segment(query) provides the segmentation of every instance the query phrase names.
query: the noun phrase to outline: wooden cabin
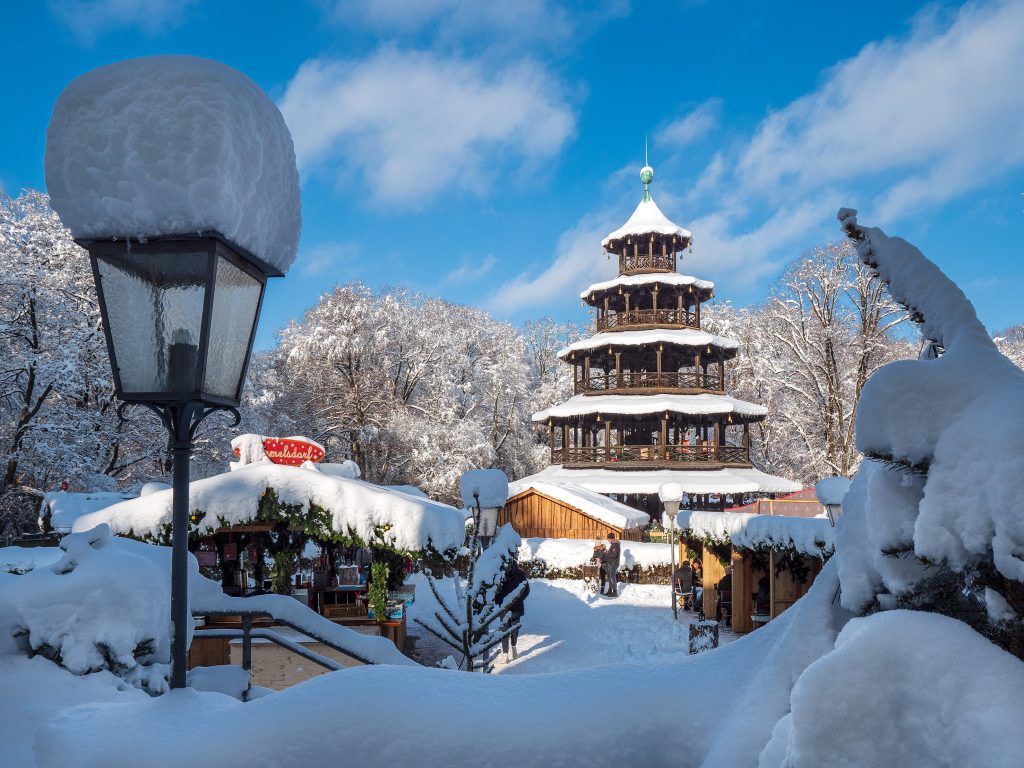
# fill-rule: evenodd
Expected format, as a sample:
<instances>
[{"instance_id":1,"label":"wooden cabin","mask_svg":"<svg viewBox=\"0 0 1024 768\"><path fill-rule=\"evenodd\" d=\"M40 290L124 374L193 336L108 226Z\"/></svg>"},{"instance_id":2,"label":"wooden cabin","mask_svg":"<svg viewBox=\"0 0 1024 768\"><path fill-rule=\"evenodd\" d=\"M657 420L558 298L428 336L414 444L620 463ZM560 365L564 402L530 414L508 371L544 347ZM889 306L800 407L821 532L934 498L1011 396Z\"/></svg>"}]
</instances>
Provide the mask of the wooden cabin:
<instances>
[{"instance_id":1,"label":"wooden cabin","mask_svg":"<svg viewBox=\"0 0 1024 768\"><path fill-rule=\"evenodd\" d=\"M536 482L528 485L512 484L510 490L511 495L499 515L498 526L509 522L522 538L539 538L602 539L612 532L619 540L640 541L644 529L651 520L647 514L579 486L541 482Z\"/></svg>"}]
</instances>

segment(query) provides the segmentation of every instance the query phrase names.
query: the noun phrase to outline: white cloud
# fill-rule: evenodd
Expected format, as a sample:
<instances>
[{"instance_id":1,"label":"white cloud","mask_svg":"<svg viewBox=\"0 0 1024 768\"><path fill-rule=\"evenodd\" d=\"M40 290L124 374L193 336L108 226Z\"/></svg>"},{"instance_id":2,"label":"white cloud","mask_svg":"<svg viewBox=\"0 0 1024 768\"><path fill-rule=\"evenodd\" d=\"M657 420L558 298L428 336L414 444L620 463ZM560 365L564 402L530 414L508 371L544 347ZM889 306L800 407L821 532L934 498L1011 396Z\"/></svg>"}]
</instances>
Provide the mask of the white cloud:
<instances>
[{"instance_id":1,"label":"white cloud","mask_svg":"<svg viewBox=\"0 0 1024 768\"><path fill-rule=\"evenodd\" d=\"M694 143L704 137L719 124L721 109L721 99L711 99L704 102L682 117L671 122L659 130L656 136L658 143L678 148Z\"/></svg>"},{"instance_id":2,"label":"white cloud","mask_svg":"<svg viewBox=\"0 0 1024 768\"><path fill-rule=\"evenodd\" d=\"M856 56L833 67L816 91L795 101L765 119L738 158L735 170L741 193L774 199L813 194L824 185L855 180L884 188L875 201L873 219L890 221L931 204L942 204L1024 162L1024 88L1020 87L1024 64L1024 4L1016 1L965 5L948 24L940 28L931 17L905 39L888 39L865 46Z\"/></svg>"},{"instance_id":3,"label":"white cloud","mask_svg":"<svg viewBox=\"0 0 1024 768\"><path fill-rule=\"evenodd\" d=\"M300 276L313 277L335 272L347 262L351 262L359 254L359 247L352 243L328 241L303 250L299 257L297 265Z\"/></svg>"},{"instance_id":4,"label":"white cloud","mask_svg":"<svg viewBox=\"0 0 1024 768\"><path fill-rule=\"evenodd\" d=\"M305 174L329 172L343 178L354 170L363 176L373 195L380 201L416 207L452 185L482 194L500 171L515 163L535 163L556 154L574 131L575 115L566 103L561 86L540 65L527 61L492 69L482 60L447 57L425 52L404 52L388 48L363 61L305 61L289 84L280 105L294 137L299 164Z\"/></svg>"},{"instance_id":5,"label":"white cloud","mask_svg":"<svg viewBox=\"0 0 1024 768\"><path fill-rule=\"evenodd\" d=\"M190 6L194 5L197 0L50 0L50 8L53 15L72 30L77 39L84 44L91 44L104 32L115 29L136 27L149 35L155 35L177 26L183 21Z\"/></svg>"},{"instance_id":6,"label":"white cloud","mask_svg":"<svg viewBox=\"0 0 1024 768\"><path fill-rule=\"evenodd\" d=\"M574 296L590 283L614 276L617 270L617 262L609 259L600 246L601 239L619 225L614 214L606 213L598 215L587 215L561 236L555 250L554 260L538 274L524 272L501 285L485 303L488 308L500 314L510 314L526 308L546 306Z\"/></svg>"},{"instance_id":7,"label":"white cloud","mask_svg":"<svg viewBox=\"0 0 1024 768\"><path fill-rule=\"evenodd\" d=\"M461 261L459 266L449 272L443 279L443 283L450 284L459 284L472 282L481 279L492 271L497 262L497 258L493 254L489 254L482 259L472 259L466 258Z\"/></svg>"}]
</instances>

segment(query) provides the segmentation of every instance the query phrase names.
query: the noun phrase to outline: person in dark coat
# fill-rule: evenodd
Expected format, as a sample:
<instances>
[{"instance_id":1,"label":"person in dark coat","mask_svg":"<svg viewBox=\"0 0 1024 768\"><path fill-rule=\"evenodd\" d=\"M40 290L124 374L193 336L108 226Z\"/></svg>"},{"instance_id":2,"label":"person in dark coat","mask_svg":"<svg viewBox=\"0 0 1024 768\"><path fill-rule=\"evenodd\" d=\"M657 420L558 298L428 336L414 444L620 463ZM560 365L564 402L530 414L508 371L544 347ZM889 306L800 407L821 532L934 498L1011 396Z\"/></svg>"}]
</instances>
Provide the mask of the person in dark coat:
<instances>
[{"instance_id":1,"label":"person in dark coat","mask_svg":"<svg viewBox=\"0 0 1024 768\"><path fill-rule=\"evenodd\" d=\"M602 559L606 567L608 580L608 587L607 596L612 597L617 597L617 574L621 557L621 544L615 537L614 533L610 532L607 534L608 544L608 548L604 553Z\"/></svg>"},{"instance_id":2,"label":"person in dark coat","mask_svg":"<svg viewBox=\"0 0 1024 768\"><path fill-rule=\"evenodd\" d=\"M525 600L529 593L530 589L529 583L518 562L514 562L496 593L495 600L499 605L522 584L526 585L511 605L503 621L506 628L510 626L519 624L525 612ZM509 661L510 646L512 659L518 658L517 643L519 632L518 627L502 639L502 650L505 656L505 662Z\"/></svg>"}]
</instances>

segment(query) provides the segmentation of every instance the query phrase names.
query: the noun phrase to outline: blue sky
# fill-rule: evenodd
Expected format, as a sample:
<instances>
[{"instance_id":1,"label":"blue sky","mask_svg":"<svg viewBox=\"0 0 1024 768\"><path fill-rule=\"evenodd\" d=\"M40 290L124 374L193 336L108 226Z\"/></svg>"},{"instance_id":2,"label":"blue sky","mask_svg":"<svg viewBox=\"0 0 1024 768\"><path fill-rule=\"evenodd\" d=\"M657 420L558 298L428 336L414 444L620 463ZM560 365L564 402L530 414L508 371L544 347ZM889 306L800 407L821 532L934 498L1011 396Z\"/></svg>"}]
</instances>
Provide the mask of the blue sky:
<instances>
[{"instance_id":1,"label":"blue sky","mask_svg":"<svg viewBox=\"0 0 1024 768\"><path fill-rule=\"evenodd\" d=\"M656 200L670 218L694 232L695 245L680 270L716 281L718 297L741 305L762 300L783 264L817 243L840 237L834 214L841 205L860 208L862 222L909 238L961 284L992 331L1022 321L1024 197L1024 2L932 3L699 2L549 2L545 0L363 0L356 2L188 2L184 0L52 0L6 4L1 39L7 65L0 105L0 184L10 194L23 187L41 188L45 128L56 96L73 77L111 61L149 54L186 53L219 59L247 73L279 103L293 132L303 180L303 232L299 258L286 279L272 282L261 323L260 346L272 344L274 330L309 306L333 283L359 279L373 286L405 285L454 301L482 306L515 323L545 314L580 321L587 317L575 297L589 282L610 275L615 266L600 254L600 238L626 220L641 195L638 175L648 134Z\"/></svg>"}]
</instances>

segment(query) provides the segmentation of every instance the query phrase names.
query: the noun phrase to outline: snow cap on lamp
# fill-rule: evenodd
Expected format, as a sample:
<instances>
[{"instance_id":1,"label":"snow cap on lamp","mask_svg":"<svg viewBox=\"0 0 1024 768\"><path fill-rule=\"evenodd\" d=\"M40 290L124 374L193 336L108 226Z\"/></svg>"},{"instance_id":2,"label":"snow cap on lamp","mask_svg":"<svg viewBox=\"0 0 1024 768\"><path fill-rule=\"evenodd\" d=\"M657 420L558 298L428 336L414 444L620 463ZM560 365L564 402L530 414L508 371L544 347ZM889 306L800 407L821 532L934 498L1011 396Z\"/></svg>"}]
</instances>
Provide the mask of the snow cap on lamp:
<instances>
[{"instance_id":1,"label":"snow cap on lamp","mask_svg":"<svg viewBox=\"0 0 1024 768\"><path fill-rule=\"evenodd\" d=\"M301 225L299 181L292 138L279 110L265 92L244 74L222 63L190 56L153 56L118 62L90 71L71 82L57 100L47 132L45 179L52 206L77 240L139 239L214 231L283 274L295 259Z\"/></svg>"}]
</instances>

